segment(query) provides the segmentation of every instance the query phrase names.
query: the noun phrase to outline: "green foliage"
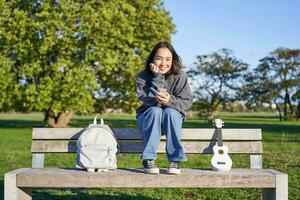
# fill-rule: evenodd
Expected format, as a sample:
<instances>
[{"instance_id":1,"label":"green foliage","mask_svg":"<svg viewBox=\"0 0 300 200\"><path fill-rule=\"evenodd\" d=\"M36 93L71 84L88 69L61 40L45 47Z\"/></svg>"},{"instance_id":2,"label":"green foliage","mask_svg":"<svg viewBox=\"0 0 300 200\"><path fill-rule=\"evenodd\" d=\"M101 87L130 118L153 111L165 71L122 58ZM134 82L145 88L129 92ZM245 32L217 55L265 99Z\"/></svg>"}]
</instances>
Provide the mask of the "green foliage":
<instances>
[{"instance_id":1,"label":"green foliage","mask_svg":"<svg viewBox=\"0 0 300 200\"><path fill-rule=\"evenodd\" d=\"M267 73L262 71L263 70L254 69L254 72L245 75L244 78L246 83L245 83L240 91L238 91L239 100L246 100L246 105L249 110L251 110L253 106L255 110L256 108L260 109L261 105L264 103L272 104L278 95L278 91L279 91L278 85L273 82L272 80L268 79L268 75Z\"/></svg>"},{"instance_id":2,"label":"green foliage","mask_svg":"<svg viewBox=\"0 0 300 200\"><path fill-rule=\"evenodd\" d=\"M39 1L8 1L5 6L5 11L1 18L1 54L5 56L7 60L13 63L11 70L6 73L15 78L14 83L17 87L18 91L10 91L9 94L19 94L15 100L13 106L19 110L30 111L38 111L55 110L59 111L93 109L92 105L94 102L91 93L96 87L96 81L94 72L90 65L81 54L80 48L86 48L86 45L82 45L82 41L74 36L79 32L79 28L75 26L77 17L74 15L76 4L69 4L66 2L60 6L51 5L51 3L39 3Z\"/></svg>"},{"instance_id":3,"label":"green foliage","mask_svg":"<svg viewBox=\"0 0 300 200\"><path fill-rule=\"evenodd\" d=\"M265 103L275 103L280 114L280 120L282 118L286 120L292 118L294 118L297 113L299 113L300 107L299 105L295 113L294 107L296 104L300 105L300 100L298 96L300 87L300 49L296 49L278 48L265 57L260 60L260 64L255 68L253 73L248 75L246 78L247 83L244 87L242 92L240 92L240 95L243 100L247 100L249 105Z\"/></svg>"},{"instance_id":4,"label":"green foliage","mask_svg":"<svg viewBox=\"0 0 300 200\"><path fill-rule=\"evenodd\" d=\"M0 92L5 93L0 102L0 109L9 106L18 110L29 111L50 111L58 113L70 110L77 111L93 110L95 102L99 107L95 110L100 111L108 107L120 108L131 113L138 103L135 93L135 77L138 71L142 69L144 61L152 46L160 40L170 40L170 35L175 32L175 26L172 22L168 12L164 8L162 1L158 0L141 1L122 0L110 1L99 1L95 0L87 1L64 0L58 1L24 1L20 0L6 1L0 0L0 45L1 65L0 78L7 77L6 84L0 87ZM15 96L13 103L9 103L11 96Z\"/></svg>"},{"instance_id":5,"label":"green foliage","mask_svg":"<svg viewBox=\"0 0 300 200\"><path fill-rule=\"evenodd\" d=\"M208 114L209 119L213 113L216 109L221 103L226 103L235 101L237 99L236 92L242 85L243 81L243 76L247 71L249 65L236 58L231 50L227 49L221 49L216 52L206 55L201 55L197 57L196 67L188 71L188 75L192 81L192 87L194 90L194 97L198 102L197 104L199 109L205 109Z\"/></svg>"},{"instance_id":6,"label":"green foliage","mask_svg":"<svg viewBox=\"0 0 300 200\"><path fill-rule=\"evenodd\" d=\"M14 98L18 97L18 86L15 82L15 74L10 72L13 70L13 62L6 57L1 54L0 55L0 78L1 82L0 87L0 110L7 111L13 106L13 102Z\"/></svg>"}]
</instances>

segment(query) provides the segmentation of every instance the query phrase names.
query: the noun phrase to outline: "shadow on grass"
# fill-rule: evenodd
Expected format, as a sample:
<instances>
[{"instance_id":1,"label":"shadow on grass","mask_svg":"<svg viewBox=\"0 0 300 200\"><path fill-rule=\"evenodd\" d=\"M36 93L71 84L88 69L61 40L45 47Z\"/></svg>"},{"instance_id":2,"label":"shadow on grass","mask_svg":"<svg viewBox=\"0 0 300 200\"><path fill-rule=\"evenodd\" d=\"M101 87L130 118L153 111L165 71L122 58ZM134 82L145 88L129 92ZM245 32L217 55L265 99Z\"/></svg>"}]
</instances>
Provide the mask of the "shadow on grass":
<instances>
[{"instance_id":1,"label":"shadow on grass","mask_svg":"<svg viewBox=\"0 0 300 200\"><path fill-rule=\"evenodd\" d=\"M88 189L77 190L73 189L69 189L68 191L67 189L67 194L60 195L50 194L54 192L50 192L46 190L39 190L33 191L33 196L35 200L49 200L53 199L58 200L83 200L81 199L87 200L91 199L92 200L98 199L109 200L117 200L119 199L124 200L128 199L133 200L137 200L141 199L146 200L155 200L157 199L145 196L144 196L140 194L134 195L130 195L120 191L113 191L113 194L88 194L86 191L90 190Z\"/></svg>"},{"instance_id":2,"label":"shadow on grass","mask_svg":"<svg viewBox=\"0 0 300 200\"><path fill-rule=\"evenodd\" d=\"M258 129L262 129L262 132L267 131L267 132L278 133L300 133L300 125L293 125L275 124L267 124L253 123L249 124L231 123L226 123L225 128L243 128Z\"/></svg>"},{"instance_id":3,"label":"shadow on grass","mask_svg":"<svg viewBox=\"0 0 300 200\"><path fill-rule=\"evenodd\" d=\"M279 120L268 118L249 118L245 116L244 118L221 118L226 122L231 121L238 122L242 122L246 123L244 122L250 123L254 122L254 123L258 121L260 122L271 123L276 123L280 122Z\"/></svg>"},{"instance_id":4,"label":"shadow on grass","mask_svg":"<svg viewBox=\"0 0 300 200\"><path fill-rule=\"evenodd\" d=\"M142 199L147 200L155 200L155 198L152 198L141 195L129 195L123 192L119 191L115 191L114 190L113 195L105 194L89 194L84 191L88 191L86 190L68 190L67 194L61 195L50 194L54 192L50 192L46 190L33 190L33 196L35 200L49 200L53 199L58 200L77 200L82 199L87 200L91 199L93 200L95 199L114 200L120 199L125 200L125 199L136 200ZM4 198L4 181L0 179L0 199Z\"/></svg>"},{"instance_id":5,"label":"shadow on grass","mask_svg":"<svg viewBox=\"0 0 300 200\"><path fill-rule=\"evenodd\" d=\"M22 128L41 127L45 127L45 123L42 121L29 120L23 119L25 120L0 119L0 128ZM112 127L117 128L123 127L124 128L132 128L136 127L136 119L119 119L115 118L117 119L103 119L105 120L105 124L107 124ZM92 117L91 119L73 119L69 122L69 126L72 127L86 127L93 122L93 121Z\"/></svg>"},{"instance_id":6,"label":"shadow on grass","mask_svg":"<svg viewBox=\"0 0 300 200\"><path fill-rule=\"evenodd\" d=\"M227 124L225 120L225 124L223 128L240 128L258 129L262 129L262 132L270 132L280 134L285 133L300 134L300 124L298 125L277 124L276 123L272 124L267 124L251 122L250 124L246 123L237 123L227 122ZM184 122L183 127L186 128L213 128L213 125L211 125L206 122L193 120L194 121L188 121Z\"/></svg>"},{"instance_id":7,"label":"shadow on grass","mask_svg":"<svg viewBox=\"0 0 300 200\"><path fill-rule=\"evenodd\" d=\"M287 133L296 134L300 134L300 125L292 125L277 123L263 123L258 118L256 122L251 120L250 124L245 118L243 123L242 119L234 119L238 123L232 122L226 122L226 119L224 128L249 128L262 129L263 132L270 132L278 134ZM43 121L25 120L27 119L21 120L12 120L0 119L0 128L23 128L40 127L44 127L45 125ZM114 119L110 118L104 119L105 123L114 128L136 128L136 120L135 117L127 119L120 119L116 118ZM213 124L208 124L207 122L202 120L193 119L191 120L186 120L183 124L183 128L213 128ZM87 127L91 122L92 124L93 119L78 119L75 118L70 120L69 127ZM259 118L261 116L254 116ZM266 118L268 117L263 117Z\"/></svg>"},{"instance_id":8,"label":"shadow on grass","mask_svg":"<svg viewBox=\"0 0 300 200\"><path fill-rule=\"evenodd\" d=\"M275 115L254 115L248 114L242 115L236 114L238 115L226 115L221 118L228 119L235 119L239 118L244 119L242 118L261 119L275 119L276 121L276 118L279 122L279 117Z\"/></svg>"},{"instance_id":9,"label":"shadow on grass","mask_svg":"<svg viewBox=\"0 0 300 200\"><path fill-rule=\"evenodd\" d=\"M0 127L3 128L22 128L39 127L45 127L45 123L42 121L26 120L27 119L22 120L2 119L0 119Z\"/></svg>"}]
</instances>

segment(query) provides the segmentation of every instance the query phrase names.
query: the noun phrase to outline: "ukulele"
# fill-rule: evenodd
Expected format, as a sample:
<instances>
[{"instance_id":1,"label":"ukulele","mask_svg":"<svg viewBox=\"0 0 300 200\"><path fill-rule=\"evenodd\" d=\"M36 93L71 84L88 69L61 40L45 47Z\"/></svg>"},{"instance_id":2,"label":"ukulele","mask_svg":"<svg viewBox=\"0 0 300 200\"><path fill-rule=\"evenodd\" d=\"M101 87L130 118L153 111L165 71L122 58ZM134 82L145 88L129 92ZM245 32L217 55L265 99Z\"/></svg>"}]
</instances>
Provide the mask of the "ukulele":
<instances>
[{"instance_id":1,"label":"ukulele","mask_svg":"<svg viewBox=\"0 0 300 200\"><path fill-rule=\"evenodd\" d=\"M228 147L224 145L223 146L222 132L221 128L223 127L224 122L220 119L215 119L214 124L215 122L216 129L218 136L218 140L217 144L213 147L213 152L214 154L211 160L212 169L215 171L228 171L231 169L232 165L232 161L228 154Z\"/></svg>"}]
</instances>

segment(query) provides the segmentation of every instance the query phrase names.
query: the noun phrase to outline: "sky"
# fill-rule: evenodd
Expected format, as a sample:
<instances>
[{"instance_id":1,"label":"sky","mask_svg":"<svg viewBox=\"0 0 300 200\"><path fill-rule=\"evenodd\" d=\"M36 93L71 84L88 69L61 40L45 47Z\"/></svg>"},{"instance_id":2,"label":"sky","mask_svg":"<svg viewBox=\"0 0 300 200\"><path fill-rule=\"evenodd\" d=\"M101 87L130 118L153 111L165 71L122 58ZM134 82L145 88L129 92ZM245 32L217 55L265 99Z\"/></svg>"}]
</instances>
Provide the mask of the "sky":
<instances>
[{"instance_id":1,"label":"sky","mask_svg":"<svg viewBox=\"0 0 300 200\"><path fill-rule=\"evenodd\" d=\"M292 49L300 48L300 0L164 0L165 9L168 10L173 22L176 26L177 33L172 36L172 43L178 54L181 56L183 64L189 68L197 60L195 56L209 54L222 48L227 48L233 50L235 56L248 64L252 67L256 67L260 59L266 56L279 47L284 47Z\"/></svg>"}]
</instances>

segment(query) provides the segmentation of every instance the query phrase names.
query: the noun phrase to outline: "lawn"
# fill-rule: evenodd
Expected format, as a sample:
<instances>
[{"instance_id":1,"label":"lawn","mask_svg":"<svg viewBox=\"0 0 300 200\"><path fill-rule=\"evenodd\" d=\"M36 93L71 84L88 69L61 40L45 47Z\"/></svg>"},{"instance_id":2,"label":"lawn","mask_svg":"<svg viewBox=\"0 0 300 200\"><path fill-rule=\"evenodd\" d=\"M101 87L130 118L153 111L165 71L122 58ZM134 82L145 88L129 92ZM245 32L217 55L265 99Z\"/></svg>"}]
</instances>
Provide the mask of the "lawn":
<instances>
[{"instance_id":1,"label":"lawn","mask_svg":"<svg viewBox=\"0 0 300 200\"><path fill-rule=\"evenodd\" d=\"M272 168L289 174L289 199L300 199L300 122L279 122L276 116L270 113L220 113L218 117L221 117L225 122L225 128L261 128L263 131L264 152L263 159L263 168ZM74 190L34 190L34 200L83 199L144 199L148 200L157 199L250 199L256 200L261 198L259 189L136 189L96 189ZM43 117L41 113L19 114L14 114L0 114L0 198L3 197L4 173L17 168L26 167L31 167L31 155L30 151L31 141L31 131L32 127L43 127ZM118 114L103 115L106 123L113 127L135 127L135 119L134 115ZM46 155L45 166L50 167L56 166L63 167L74 167L74 155L64 154L56 155ZM183 164L183 167L209 168L211 155L188 155L188 161ZM139 155L119 155L118 160L118 167L141 167ZM74 116L69 125L71 127L86 127L92 120L92 116ZM192 117L184 122L184 127L195 128L213 127L206 122L195 117ZM249 167L249 158L246 156L233 156L233 167ZM158 167L167 167L168 164L164 155L160 155L157 161Z\"/></svg>"}]
</instances>

